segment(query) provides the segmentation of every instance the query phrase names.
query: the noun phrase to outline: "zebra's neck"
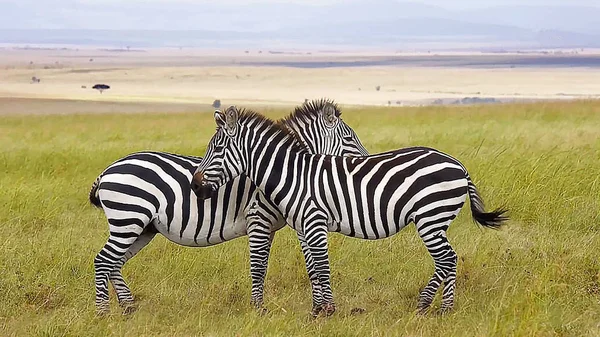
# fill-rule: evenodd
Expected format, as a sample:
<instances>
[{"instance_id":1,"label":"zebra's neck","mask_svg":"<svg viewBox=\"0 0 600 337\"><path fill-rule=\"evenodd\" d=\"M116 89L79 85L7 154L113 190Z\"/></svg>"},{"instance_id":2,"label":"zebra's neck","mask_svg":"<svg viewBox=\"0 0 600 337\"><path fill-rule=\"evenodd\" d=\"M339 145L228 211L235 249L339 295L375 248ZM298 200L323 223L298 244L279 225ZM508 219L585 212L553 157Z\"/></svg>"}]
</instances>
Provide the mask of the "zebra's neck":
<instances>
[{"instance_id":1,"label":"zebra's neck","mask_svg":"<svg viewBox=\"0 0 600 337\"><path fill-rule=\"evenodd\" d=\"M279 131L270 133L268 128L265 132L249 132L241 149L244 154L247 165L246 173L255 184L265 195L268 199L272 201L284 212L291 198L290 192L298 189L301 182L302 172L316 155L310 154L304 145L300 143L298 139L291 134Z\"/></svg>"}]
</instances>

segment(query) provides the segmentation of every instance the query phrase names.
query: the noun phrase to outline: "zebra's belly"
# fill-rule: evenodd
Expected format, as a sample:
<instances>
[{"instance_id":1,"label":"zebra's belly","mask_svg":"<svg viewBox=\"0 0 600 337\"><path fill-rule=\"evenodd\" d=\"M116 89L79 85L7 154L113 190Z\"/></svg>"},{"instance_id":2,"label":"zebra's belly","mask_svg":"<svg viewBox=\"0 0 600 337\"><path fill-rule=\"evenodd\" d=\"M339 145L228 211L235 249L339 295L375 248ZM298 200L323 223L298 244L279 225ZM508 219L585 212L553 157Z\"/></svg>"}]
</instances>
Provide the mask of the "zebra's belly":
<instances>
[{"instance_id":1,"label":"zebra's belly","mask_svg":"<svg viewBox=\"0 0 600 337\"><path fill-rule=\"evenodd\" d=\"M402 221L395 223L385 225L381 222L376 222L374 226L370 221L356 221L342 220L340 221L330 221L328 228L329 232L337 232L347 236L371 240L383 239L394 235L408 225Z\"/></svg>"},{"instance_id":2,"label":"zebra's belly","mask_svg":"<svg viewBox=\"0 0 600 337\"><path fill-rule=\"evenodd\" d=\"M158 231L169 240L177 244L192 247L205 247L214 245L240 237L247 235L247 223L244 216L230 217L227 216L223 219L217 215L211 218L210 216L203 216L203 214L190 215L190 219L185 226L180 217L174 217L169 226L165 214L159 214L154 221L154 225Z\"/></svg>"}]
</instances>

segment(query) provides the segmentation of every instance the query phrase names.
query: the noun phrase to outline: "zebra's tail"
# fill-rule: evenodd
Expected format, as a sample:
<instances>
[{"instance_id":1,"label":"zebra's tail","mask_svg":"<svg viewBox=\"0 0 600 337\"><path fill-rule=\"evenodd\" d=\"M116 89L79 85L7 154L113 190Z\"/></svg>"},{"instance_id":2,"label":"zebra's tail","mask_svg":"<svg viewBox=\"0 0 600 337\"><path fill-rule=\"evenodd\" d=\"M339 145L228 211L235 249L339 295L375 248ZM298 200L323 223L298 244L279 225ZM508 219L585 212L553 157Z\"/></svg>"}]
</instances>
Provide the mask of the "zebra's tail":
<instances>
[{"instance_id":1,"label":"zebra's tail","mask_svg":"<svg viewBox=\"0 0 600 337\"><path fill-rule=\"evenodd\" d=\"M100 182L102 176L101 175L97 177L97 178L92 185L91 189L89 193L89 200L91 204L99 208L101 208L101 203L98 194L98 190Z\"/></svg>"},{"instance_id":2,"label":"zebra's tail","mask_svg":"<svg viewBox=\"0 0 600 337\"><path fill-rule=\"evenodd\" d=\"M471 211L473 218L476 222L485 227L495 229L499 229L510 218L504 214L508 211L503 208L498 208L490 212L486 212L483 201L476 187L467 172L468 189Z\"/></svg>"}]
</instances>

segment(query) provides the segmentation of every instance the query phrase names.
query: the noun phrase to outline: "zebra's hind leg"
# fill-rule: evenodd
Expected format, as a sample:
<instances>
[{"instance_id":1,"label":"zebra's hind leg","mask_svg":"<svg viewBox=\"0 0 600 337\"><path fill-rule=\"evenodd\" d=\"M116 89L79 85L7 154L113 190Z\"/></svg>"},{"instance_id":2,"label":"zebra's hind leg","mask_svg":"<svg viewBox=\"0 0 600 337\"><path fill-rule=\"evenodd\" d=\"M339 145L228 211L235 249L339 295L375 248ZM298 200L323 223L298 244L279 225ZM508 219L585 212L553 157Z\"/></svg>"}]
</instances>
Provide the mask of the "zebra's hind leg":
<instances>
[{"instance_id":1,"label":"zebra's hind leg","mask_svg":"<svg viewBox=\"0 0 600 337\"><path fill-rule=\"evenodd\" d=\"M157 232L153 225L148 225L143 231L142 233L131 246L127 251L123 257L109 275L109 278L115 290L120 305L123 309L123 314L129 314L136 310L133 304L135 302L129 287L124 279L121 271L124 264L134 256L150 242L155 236Z\"/></svg>"},{"instance_id":2,"label":"zebra's hind leg","mask_svg":"<svg viewBox=\"0 0 600 337\"><path fill-rule=\"evenodd\" d=\"M429 308L442 282L446 283L443 291L442 312L448 312L453 306L457 256L455 252L447 240L445 231L448 225L445 225L442 229L426 235L421 236L428 250L434 261L435 267L434 273L427 285L421 292L417 308L420 313L425 313Z\"/></svg>"},{"instance_id":3,"label":"zebra's hind leg","mask_svg":"<svg viewBox=\"0 0 600 337\"><path fill-rule=\"evenodd\" d=\"M310 250L306 242L305 235L297 231L297 235L301 246L302 252L304 256L309 279L311 283L313 301L313 305L311 313L313 317L317 317L323 309L324 302L322 292L317 273L316 272L313 259L311 255Z\"/></svg>"},{"instance_id":4,"label":"zebra's hind leg","mask_svg":"<svg viewBox=\"0 0 600 337\"><path fill-rule=\"evenodd\" d=\"M449 266L448 272L444 281L444 286L442 299L441 314L446 313L452 310L454 305L454 293L456 281L457 260L457 256L455 252L452 248L448 242L449 251L445 259L445 263Z\"/></svg>"},{"instance_id":5,"label":"zebra's hind leg","mask_svg":"<svg viewBox=\"0 0 600 337\"><path fill-rule=\"evenodd\" d=\"M109 275L117 266L128 250L142 233L143 229L139 219L129 219L119 220L109 219L110 235L107 242L94 259L95 275L96 301L95 299L97 314L102 315L106 314L110 311L109 304L109 298L108 287Z\"/></svg>"}]
</instances>

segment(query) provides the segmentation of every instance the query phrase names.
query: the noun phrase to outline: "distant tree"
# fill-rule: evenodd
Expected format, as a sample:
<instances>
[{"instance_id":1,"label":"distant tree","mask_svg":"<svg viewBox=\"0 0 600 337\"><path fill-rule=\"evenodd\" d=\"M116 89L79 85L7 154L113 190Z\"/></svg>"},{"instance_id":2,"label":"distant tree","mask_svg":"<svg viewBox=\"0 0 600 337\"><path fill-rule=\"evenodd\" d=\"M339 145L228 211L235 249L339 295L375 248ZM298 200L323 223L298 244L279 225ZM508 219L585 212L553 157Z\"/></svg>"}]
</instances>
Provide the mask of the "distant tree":
<instances>
[{"instance_id":1,"label":"distant tree","mask_svg":"<svg viewBox=\"0 0 600 337\"><path fill-rule=\"evenodd\" d=\"M90 57L89 62L93 62L94 60L95 59L91 58Z\"/></svg>"},{"instance_id":2,"label":"distant tree","mask_svg":"<svg viewBox=\"0 0 600 337\"><path fill-rule=\"evenodd\" d=\"M104 90L110 89L110 86L105 84L96 84L91 88L97 90L101 93L103 93Z\"/></svg>"},{"instance_id":3,"label":"distant tree","mask_svg":"<svg viewBox=\"0 0 600 337\"><path fill-rule=\"evenodd\" d=\"M375 87L376 91L380 91L381 87L381 85L380 87L379 85Z\"/></svg>"},{"instance_id":4,"label":"distant tree","mask_svg":"<svg viewBox=\"0 0 600 337\"><path fill-rule=\"evenodd\" d=\"M88 87L86 85L82 85L81 88L85 89Z\"/></svg>"},{"instance_id":5,"label":"distant tree","mask_svg":"<svg viewBox=\"0 0 600 337\"><path fill-rule=\"evenodd\" d=\"M217 100L213 100L215 101L213 102L212 107L216 109L220 108L221 104L221 102L218 98Z\"/></svg>"}]
</instances>

